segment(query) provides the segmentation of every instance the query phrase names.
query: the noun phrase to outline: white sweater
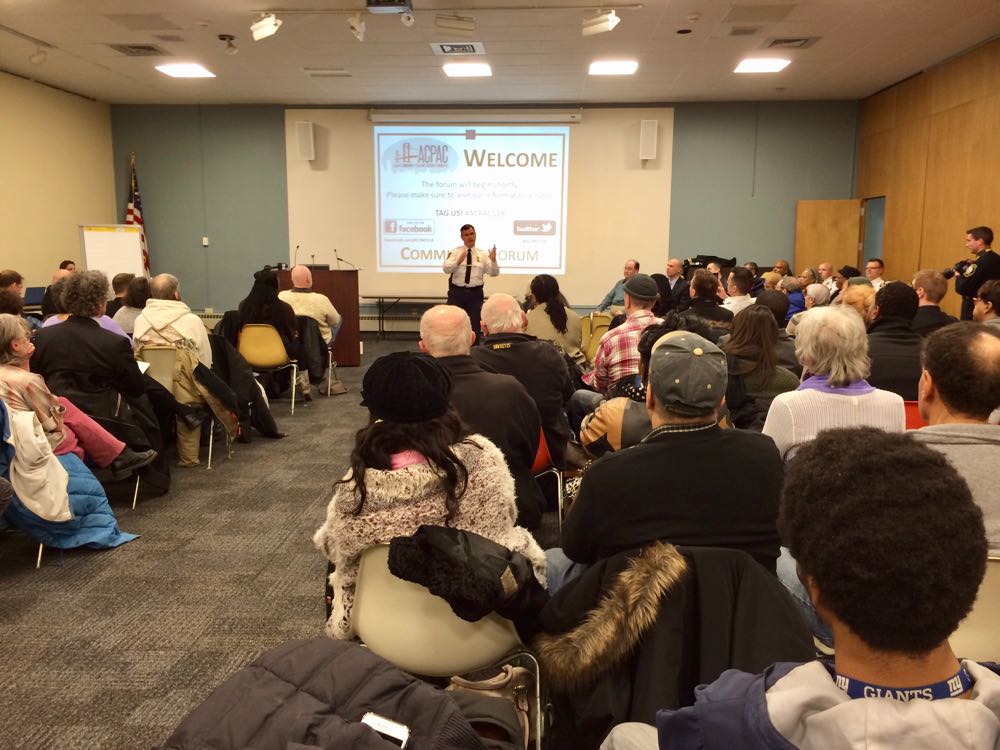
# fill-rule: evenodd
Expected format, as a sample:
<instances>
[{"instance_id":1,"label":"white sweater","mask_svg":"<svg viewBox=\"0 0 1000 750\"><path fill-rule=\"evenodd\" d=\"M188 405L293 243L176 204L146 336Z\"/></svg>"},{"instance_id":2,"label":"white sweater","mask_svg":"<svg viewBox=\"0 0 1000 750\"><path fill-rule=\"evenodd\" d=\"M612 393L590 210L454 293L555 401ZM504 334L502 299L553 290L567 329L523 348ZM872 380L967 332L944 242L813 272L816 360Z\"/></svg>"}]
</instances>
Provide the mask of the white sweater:
<instances>
[{"instance_id":1,"label":"white sweater","mask_svg":"<svg viewBox=\"0 0 1000 750\"><path fill-rule=\"evenodd\" d=\"M792 391L780 394L772 401L762 432L774 440L784 460L789 460L800 445L813 439L823 430L839 428L872 427L891 432L902 432L905 428L905 413L902 399L899 395L879 389L860 395L845 395L829 393L810 389Z\"/></svg>"}]
</instances>

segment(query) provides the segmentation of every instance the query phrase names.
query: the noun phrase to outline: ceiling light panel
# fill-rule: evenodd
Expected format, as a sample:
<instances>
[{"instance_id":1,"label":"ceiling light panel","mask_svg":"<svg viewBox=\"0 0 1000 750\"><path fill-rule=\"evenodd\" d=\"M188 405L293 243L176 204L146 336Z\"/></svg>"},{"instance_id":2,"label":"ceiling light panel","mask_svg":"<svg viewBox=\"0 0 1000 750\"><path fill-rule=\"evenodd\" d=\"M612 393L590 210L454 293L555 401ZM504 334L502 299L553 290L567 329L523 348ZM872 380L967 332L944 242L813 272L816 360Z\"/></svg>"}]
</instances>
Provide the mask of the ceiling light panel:
<instances>
[{"instance_id":1,"label":"ceiling light panel","mask_svg":"<svg viewBox=\"0 0 1000 750\"><path fill-rule=\"evenodd\" d=\"M774 73L779 72L789 65L791 61L784 58L748 58L741 61L734 70L735 73Z\"/></svg>"},{"instance_id":2,"label":"ceiling light panel","mask_svg":"<svg viewBox=\"0 0 1000 750\"><path fill-rule=\"evenodd\" d=\"M214 78L215 74L209 71L201 65L196 63L172 63L155 66L157 70L171 77L180 78Z\"/></svg>"},{"instance_id":3,"label":"ceiling light panel","mask_svg":"<svg viewBox=\"0 0 1000 750\"><path fill-rule=\"evenodd\" d=\"M599 76L630 75L634 74L637 70L639 62L631 60L605 60L592 62L589 67L589 74Z\"/></svg>"},{"instance_id":4,"label":"ceiling light panel","mask_svg":"<svg viewBox=\"0 0 1000 750\"><path fill-rule=\"evenodd\" d=\"M445 63L442 68L446 75L450 77L488 77L492 76L492 71L490 65L486 63Z\"/></svg>"}]
</instances>

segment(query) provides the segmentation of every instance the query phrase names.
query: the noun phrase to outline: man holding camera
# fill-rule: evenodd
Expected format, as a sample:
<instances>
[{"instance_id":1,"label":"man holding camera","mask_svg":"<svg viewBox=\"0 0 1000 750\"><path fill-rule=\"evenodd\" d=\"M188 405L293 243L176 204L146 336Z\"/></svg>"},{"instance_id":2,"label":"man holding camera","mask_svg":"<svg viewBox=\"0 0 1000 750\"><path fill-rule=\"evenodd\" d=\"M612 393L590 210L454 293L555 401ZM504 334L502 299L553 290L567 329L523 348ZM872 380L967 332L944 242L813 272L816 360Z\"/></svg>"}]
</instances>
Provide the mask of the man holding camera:
<instances>
[{"instance_id":1,"label":"man holding camera","mask_svg":"<svg viewBox=\"0 0 1000 750\"><path fill-rule=\"evenodd\" d=\"M980 287L988 280L1000 278L1000 256L992 250L993 231L990 227L980 226L967 230L965 246L975 258L961 261L954 266L950 273L946 273L946 278L956 274L956 292L962 296L961 320L973 320L974 301Z\"/></svg>"}]
</instances>

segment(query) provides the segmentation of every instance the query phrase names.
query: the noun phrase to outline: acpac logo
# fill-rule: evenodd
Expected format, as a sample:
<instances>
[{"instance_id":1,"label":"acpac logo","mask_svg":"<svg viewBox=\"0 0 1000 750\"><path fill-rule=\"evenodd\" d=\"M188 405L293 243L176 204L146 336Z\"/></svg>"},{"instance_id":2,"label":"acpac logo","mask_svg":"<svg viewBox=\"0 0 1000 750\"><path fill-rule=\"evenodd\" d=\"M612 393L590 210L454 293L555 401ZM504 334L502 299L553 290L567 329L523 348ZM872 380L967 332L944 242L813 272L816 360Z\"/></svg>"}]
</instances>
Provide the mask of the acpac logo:
<instances>
[{"instance_id":1,"label":"acpac logo","mask_svg":"<svg viewBox=\"0 0 1000 750\"><path fill-rule=\"evenodd\" d=\"M428 138L415 138L407 140L398 141L383 152L383 165L395 171L404 170L427 170L438 171L455 169L457 165L452 149L444 142Z\"/></svg>"}]
</instances>

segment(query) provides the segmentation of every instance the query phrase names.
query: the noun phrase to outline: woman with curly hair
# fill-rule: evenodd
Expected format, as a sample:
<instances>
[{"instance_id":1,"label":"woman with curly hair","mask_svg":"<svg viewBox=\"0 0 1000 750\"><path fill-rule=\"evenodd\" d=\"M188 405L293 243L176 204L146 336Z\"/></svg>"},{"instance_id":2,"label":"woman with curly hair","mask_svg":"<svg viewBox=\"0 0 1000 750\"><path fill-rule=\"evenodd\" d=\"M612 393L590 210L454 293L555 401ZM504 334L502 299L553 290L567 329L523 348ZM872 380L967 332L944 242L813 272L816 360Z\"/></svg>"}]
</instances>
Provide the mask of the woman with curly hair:
<instances>
[{"instance_id":1,"label":"woman with curly hair","mask_svg":"<svg viewBox=\"0 0 1000 750\"><path fill-rule=\"evenodd\" d=\"M450 402L452 383L450 372L429 355L398 352L377 359L363 376L362 405L369 407L370 423L358 432L348 472L336 485L324 524L316 531L313 541L335 567L329 580L332 590L332 612L326 629L332 637L346 640L355 637L351 619L360 556L366 548L415 533L420 525L443 525L473 532L527 556L533 564L536 577L544 584L545 559L543 552L527 530L516 526L515 485L502 454L491 441L480 435L470 435Z\"/></svg>"},{"instance_id":2,"label":"woman with curly hair","mask_svg":"<svg viewBox=\"0 0 1000 750\"><path fill-rule=\"evenodd\" d=\"M560 292L558 281L551 275L543 274L535 277L529 286L535 306L527 313L528 324L525 332L540 339L551 341L579 365L586 363L586 357L582 350L582 326L581 317L569 307L565 298Z\"/></svg>"}]
</instances>

